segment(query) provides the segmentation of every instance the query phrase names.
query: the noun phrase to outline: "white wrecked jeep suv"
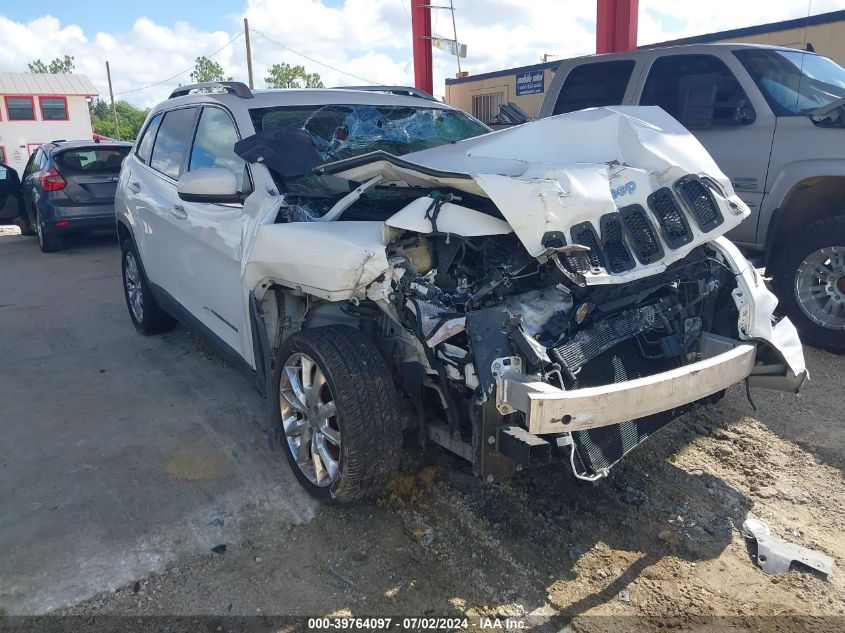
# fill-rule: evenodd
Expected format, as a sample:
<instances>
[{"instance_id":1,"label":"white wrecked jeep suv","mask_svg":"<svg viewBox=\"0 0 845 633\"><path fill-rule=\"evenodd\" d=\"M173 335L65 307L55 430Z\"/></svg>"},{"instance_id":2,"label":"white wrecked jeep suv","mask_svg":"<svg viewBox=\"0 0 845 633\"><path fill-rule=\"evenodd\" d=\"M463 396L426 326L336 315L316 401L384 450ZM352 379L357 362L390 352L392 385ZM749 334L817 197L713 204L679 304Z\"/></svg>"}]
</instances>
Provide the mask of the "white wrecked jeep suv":
<instances>
[{"instance_id":1,"label":"white wrecked jeep suv","mask_svg":"<svg viewBox=\"0 0 845 633\"><path fill-rule=\"evenodd\" d=\"M251 91L238 82L182 87L153 110L121 172L116 201L126 303L135 326L145 335L169 330L178 319L207 337L235 364L251 375L268 402L273 444L281 444L299 481L312 495L327 501L350 501L378 492L398 460L403 431L413 430L421 443L432 441L467 460L477 475L494 482L522 469L561 461L580 479L595 480L644 439L697 403L714 400L735 383L796 392L807 377L801 346L792 323L773 316L776 301L752 266L723 235L750 213L698 141L659 107L600 108L559 115L495 133L463 112L408 89Z\"/></svg>"}]
</instances>

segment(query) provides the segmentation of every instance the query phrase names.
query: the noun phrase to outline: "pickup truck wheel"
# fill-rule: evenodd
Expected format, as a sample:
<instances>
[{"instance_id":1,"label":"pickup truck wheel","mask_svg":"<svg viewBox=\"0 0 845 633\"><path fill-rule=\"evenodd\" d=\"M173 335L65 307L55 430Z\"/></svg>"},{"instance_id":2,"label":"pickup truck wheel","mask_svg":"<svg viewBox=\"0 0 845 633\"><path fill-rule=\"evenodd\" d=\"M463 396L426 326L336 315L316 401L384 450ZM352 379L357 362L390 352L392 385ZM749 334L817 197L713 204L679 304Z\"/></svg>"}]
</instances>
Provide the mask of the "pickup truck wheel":
<instances>
[{"instance_id":1,"label":"pickup truck wheel","mask_svg":"<svg viewBox=\"0 0 845 633\"><path fill-rule=\"evenodd\" d=\"M797 327L805 343L836 353L845 353L845 217L837 217L820 221L805 228L792 237L775 268L774 280L776 293L786 313Z\"/></svg>"},{"instance_id":2,"label":"pickup truck wheel","mask_svg":"<svg viewBox=\"0 0 845 633\"><path fill-rule=\"evenodd\" d=\"M137 330L144 335L158 334L170 331L176 326L176 320L161 309L149 289L148 283L144 275L136 249L131 239L125 239L122 244L122 274L125 298L130 317Z\"/></svg>"},{"instance_id":3,"label":"pickup truck wheel","mask_svg":"<svg viewBox=\"0 0 845 633\"><path fill-rule=\"evenodd\" d=\"M35 213L36 231L37 237L40 250L45 253L55 252L61 248L61 238L47 235L46 234L40 212L37 209Z\"/></svg>"},{"instance_id":4,"label":"pickup truck wheel","mask_svg":"<svg viewBox=\"0 0 845 633\"><path fill-rule=\"evenodd\" d=\"M398 464L402 438L402 423L399 412L399 397L386 363L377 350L358 330L347 326L328 326L301 331L290 336L282 345L276 359L272 397L274 423L282 435L285 454L298 481L314 498L327 503L347 503L370 497L379 493Z\"/></svg>"}]
</instances>

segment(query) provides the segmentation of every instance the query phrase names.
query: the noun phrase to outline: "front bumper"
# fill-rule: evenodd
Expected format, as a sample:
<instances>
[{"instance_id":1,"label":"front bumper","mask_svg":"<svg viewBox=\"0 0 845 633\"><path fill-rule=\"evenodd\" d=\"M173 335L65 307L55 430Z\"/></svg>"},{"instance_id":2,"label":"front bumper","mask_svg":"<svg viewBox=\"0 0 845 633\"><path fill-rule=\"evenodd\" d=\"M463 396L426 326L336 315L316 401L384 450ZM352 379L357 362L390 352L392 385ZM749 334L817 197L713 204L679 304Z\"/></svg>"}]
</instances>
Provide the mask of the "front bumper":
<instances>
[{"instance_id":1,"label":"front bumper","mask_svg":"<svg viewBox=\"0 0 845 633\"><path fill-rule=\"evenodd\" d=\"M515 370L503 372L497 379L496 404L501 413L520 411L524 414L528 432L535 435L580 431L615 424L665 411L706 398L751 376L755 368L756 344L737 341L710 334L703 334L697 353L700 359L681 367L649 376L598 387L590 387L567 391Z\"/></svg>"}]
</instances>

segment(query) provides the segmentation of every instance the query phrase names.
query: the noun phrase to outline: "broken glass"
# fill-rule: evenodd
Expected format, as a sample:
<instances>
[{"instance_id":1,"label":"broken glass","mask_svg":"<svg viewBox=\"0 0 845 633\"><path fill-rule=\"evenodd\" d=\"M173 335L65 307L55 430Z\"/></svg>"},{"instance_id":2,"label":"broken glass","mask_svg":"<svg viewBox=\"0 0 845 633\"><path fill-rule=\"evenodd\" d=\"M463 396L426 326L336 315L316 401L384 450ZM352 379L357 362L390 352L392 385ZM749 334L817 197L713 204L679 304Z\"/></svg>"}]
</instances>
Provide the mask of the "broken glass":
<instances>
[{"instance_id":1,"label":"broken glass","mask_svg":"<svg viewBox=\"0 0 845 633\"><path fill-rule=\"evenodd\" d=\"M485 126L462 112L443 108L352 104L332 104L324 106L284 106L254 109L250 111L257 134L269 135L286 127L298 129L306 133L324 162L340 160L380 150L399 155L431 148L490 132ZM293 182L300 178L284 178L284 190L307 192ZM337 182L328 187L336 193ZM317 184L310 178L307 186L311 187Z\"/></svg>"}]
</instances>

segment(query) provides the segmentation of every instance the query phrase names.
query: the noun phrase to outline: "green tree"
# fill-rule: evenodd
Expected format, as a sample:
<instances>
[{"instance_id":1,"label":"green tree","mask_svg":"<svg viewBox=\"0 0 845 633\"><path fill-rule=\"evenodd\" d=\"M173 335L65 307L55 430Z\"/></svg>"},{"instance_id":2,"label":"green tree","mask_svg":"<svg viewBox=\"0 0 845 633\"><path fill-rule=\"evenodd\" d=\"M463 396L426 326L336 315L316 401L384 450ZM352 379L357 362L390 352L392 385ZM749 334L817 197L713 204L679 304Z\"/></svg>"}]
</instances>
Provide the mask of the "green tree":
<instances>
[{"instance_id":1,"label":"green tree","mask_svg":"<svg viewBox=\"0 0 845 633\"><path fill-rule=\"evenodd\" d=\"M220 81L231 81L233 77L224 77L224 72L222 66L214 61L204 56L196 58L194 70L189 74L194 83L200 83Z\"/></svg>"},{"instance_id":2,"label":"green tree","mask_svg":"<svg viewBox=\"0 0 845 633\"><path fill-rule=\"evenodd\" d=\"M115 105L118 115L120 138L127 141L134 141L139 133L148 114L150 109L137 107L123 100L118 100ZM117 138L114 125L114 117L109 104L101 99L93 99L89 105L93 132L110 138Z\"/></svg>"},{"instance_id":3,"label":"green tree","mask_svg":"<svg viewBox=\"0 0 845 633\"><path fill-rule=\"evenodd\" d=\"M271 88L323 88L325 87L318 73L307 73L304 67L300 65L293 66L284 62L273 64L268 70L269 74L265 79L267 86Z\"/></svg>"},{"instance_id":4,"label":"green tree","mask_svg":"<svg viewBox=\"0 0 845 633\"><path fill-rule=\"evenodd\" d=\"M37 59L28 64L28 73L71 74L75 67L73 56L65 55L63 58L54 58L49 64L45 64L42 60Z\"/></svg>"}]
</instances>

